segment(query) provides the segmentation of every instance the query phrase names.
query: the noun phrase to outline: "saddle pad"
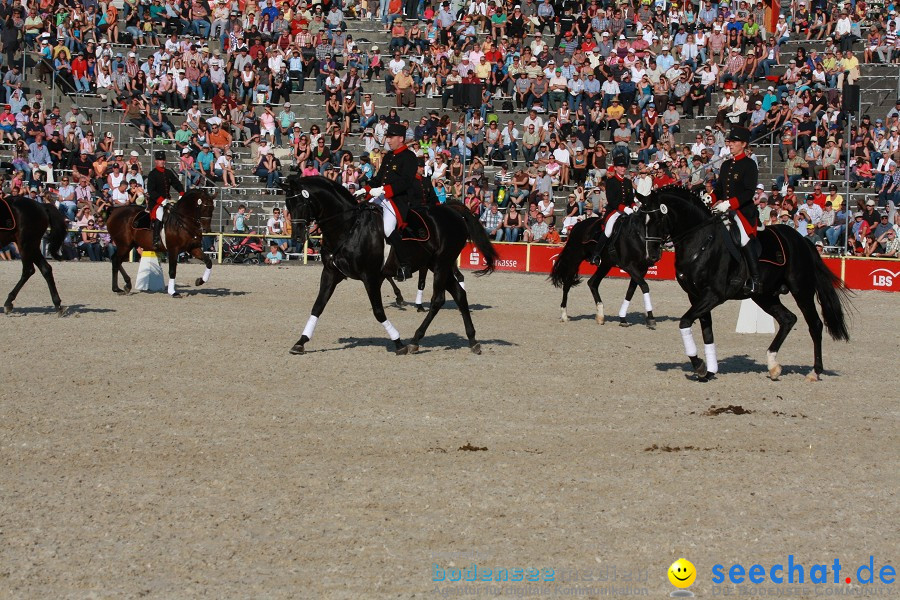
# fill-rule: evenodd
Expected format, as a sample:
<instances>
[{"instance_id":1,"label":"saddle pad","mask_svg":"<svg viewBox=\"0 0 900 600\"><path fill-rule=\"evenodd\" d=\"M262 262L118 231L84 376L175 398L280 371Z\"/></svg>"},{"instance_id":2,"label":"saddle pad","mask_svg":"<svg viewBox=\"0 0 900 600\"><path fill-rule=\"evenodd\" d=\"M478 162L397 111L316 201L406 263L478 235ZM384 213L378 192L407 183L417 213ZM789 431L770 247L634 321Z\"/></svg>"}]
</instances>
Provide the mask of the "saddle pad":
<instances>
[{"instance_id":1,"label":"saddle pad","mask_svg":"<svg viewBox=\"0 0 900 600\"><path fill-rule=\"evenodd\" d=\"M758 232L757 238L759 242L759 262L763 262L779 266L784 266L786 262L785 248L782 240L776 231L770 227Z\"/></svg>"},{"instance_id":2,"label":"saddle pad","mask_svg":"<svg viewBox=\"0 0 900 600\"><path fill-rule=\"evenodd\" d=\"M149 213L145 211L139 211L134 217L131 224L132 228L138 230L151 230L151 222Z\"/></svg>"},{"instance_id":3,"label":"saddle pad","mask_svg":"<svg viewBox=\"0 0 900 600\"><path fill-rule=\"evenodd\" d=\"M16 220L12 208L5 198L0 198L0 230L14 230L16 227Z\"/></svg>"},{"instance_id":4,"label":"saddle pad","mask_svg":"<svg viewBox=\"0 0 900 600\"><path fill-rule=\"evenodd\" d=\"M401 230L401 239L405 241L415 241L422 242L427 241L430 237L430 232L424 218L419 211L423 209L414 209L410 208L408 212L406 221L407 221L406 227Z\"/></svg>"}]
</instances>

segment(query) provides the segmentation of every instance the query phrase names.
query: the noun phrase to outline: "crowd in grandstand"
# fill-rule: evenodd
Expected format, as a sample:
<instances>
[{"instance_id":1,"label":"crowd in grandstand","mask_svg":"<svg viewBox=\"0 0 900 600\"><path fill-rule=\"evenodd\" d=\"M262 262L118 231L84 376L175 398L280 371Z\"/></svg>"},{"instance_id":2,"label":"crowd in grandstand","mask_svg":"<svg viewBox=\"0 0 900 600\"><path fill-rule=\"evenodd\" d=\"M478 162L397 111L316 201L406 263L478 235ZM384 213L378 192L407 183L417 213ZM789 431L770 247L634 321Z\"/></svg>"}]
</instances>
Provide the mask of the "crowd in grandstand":
<instances>
[{"instance_id":1,"label":"crowd in grandstand","mask_svg":"<svg viewBox=\"0 0 900 600\"><path fill-rule=\"evenodd\" d=\"M735 1L463 0L433 4L428 0L261 0L126 0L120 11L112 1L30 1L0 5L3 97L0 125L7 160L2 191L57 204L77 230L81 254L98 261L109 251L102 224L111 205L146 202L141 155L124 147L113 131L163 142L186 186L238 187L240 173L251 174L261 188L275 189L288 171L328 176L355 190L376 172L385 152L385 133L389 124L405 124L409 147L422 157L438 198L464 201L497 240L558 241L575 221L605 213L604 176L614 157L624 157L638 195L675 183L700 191L709 190L728 151L723 140L731 125L748 127L755 144L771 144L784 169L770 189L759 189L761 223L788 223L823 246L865 255L900 256L896 204L900 199L900 101L883 115L857 115L851 124L842 106L842 88L860 82L860 63L900 63L899 17L891 4L814 1L785 3ZM388 34L383 46L352 37L347 21L371 22ZM98 95L110 112L102 127L76 105L82 94ZM295 110L297 99L312 95L325 107L317 124L301 118ZM438 98L443 109L405 115L424 96ZM853 189L868 192L843 199L845 177ZM51 106L46 89L67 107ZM804 40L817 40L816 49L807 49Z\"/></svg>"}]
</instances>

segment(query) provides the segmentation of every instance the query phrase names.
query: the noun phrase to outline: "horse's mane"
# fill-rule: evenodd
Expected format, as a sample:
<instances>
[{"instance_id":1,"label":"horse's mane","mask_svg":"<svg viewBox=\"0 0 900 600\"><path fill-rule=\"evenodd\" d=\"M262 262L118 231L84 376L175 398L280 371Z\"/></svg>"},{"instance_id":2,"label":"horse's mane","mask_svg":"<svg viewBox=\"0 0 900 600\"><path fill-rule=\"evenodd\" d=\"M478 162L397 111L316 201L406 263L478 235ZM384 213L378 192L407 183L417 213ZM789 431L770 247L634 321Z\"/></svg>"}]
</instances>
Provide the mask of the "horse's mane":
<instances>
[{"instance_id":1,"label":"horse's mane","mask_svg":"<svg viewBox=\"0 0 900 600\"><path fill-rule=\"evenodd\" d=\"M301 186L305 184L309 185L325 187L346 203L352 205L356 205L357 203L352 194L340 183L323 176L293 176L290 180Z\"/></svg>"},{"instance_id":2,"label":"horse's mane","mask_svg":"<svg viewBox=\"0 0 900 600\"><path fill-rule=\"evenodd\" d=\"M669 198L673 198L679 200L692 207L705 213L709 213L709 208L701 197L699 193L681 184L670 184L657 189L652 192L656 195L657 201L661 202L661 196L665 195Z\"/></svg>"}]
</instances>

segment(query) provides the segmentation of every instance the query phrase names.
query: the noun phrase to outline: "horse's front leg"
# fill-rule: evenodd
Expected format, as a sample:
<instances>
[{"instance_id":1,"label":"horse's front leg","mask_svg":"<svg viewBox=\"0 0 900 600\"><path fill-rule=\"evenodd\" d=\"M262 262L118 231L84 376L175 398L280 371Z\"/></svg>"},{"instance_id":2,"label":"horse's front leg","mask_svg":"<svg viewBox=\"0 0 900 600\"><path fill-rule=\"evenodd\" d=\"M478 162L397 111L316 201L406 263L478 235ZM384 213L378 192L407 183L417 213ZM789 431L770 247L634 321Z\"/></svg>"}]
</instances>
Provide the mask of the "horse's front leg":
<instances>
[{"instance_id":1,"label":"horse's front leg","mask_svg":"<svg viewBox=\"0 0 900 600\"><path fill-rule=\"evenodd\" d=\"M656 328L656 322L653 313L653 309L649 290L649 286L644 278L646 271L642 273L633 275L632 277L632 281L629 287L629 292L628 299L630 300L631 293L633 292L633 285L639 286L642 292L646 317L646 324L648 328L652 330Z\"/></svg>"},{"instance_id":2,"label":"horse's front leg","mask_svg":"<svg viewBox=\"0 0 900 600\"><path fill-rule=\"evenodd\" d=\"M167 254L168 258L168 269L169 273L168 294L173 298L180 298L181 296L176 289L176 277L178 257L181 252L170 249Z\"/></svg>"},{"instance_id":3,"label":"horse's front leg","mask_svg":"<svg viewBox=\"0 0 900 600\"><path fill-rule=\"evenodd\" d=\"M703 297L689 296L691 303L691 307L680 319L679 326L686 354L699 381L707 381L709 372L703 359L699 358L691 329L693 322L698 319L709 318L708 325L709 338L706 337L706 327L704 327L704 340L711 340L707 343L712 344L712 334L710 310L719 303L712 294ZM715 353L714 346L712 350L714 357Z\"/></svg>"},{"instance_id":4,"label":"horse's front leg","mask_svg":"<svg viewBox=\"0 0 900 600\"><path fill-rule=\"evenodd\" d=\"M204 262L206 268L202 276L202 277L195 279L195 286L200 286L209 281L212 267L212 259L207 254L203 252L202 247L197 247L191 250L191 255L195 258Z\"/></svg>"},{"instance_id":5,"label":"horse's front leg","mask_svg":"<svg viewBox=\"0 0 900 600\"><path fill-rule=\"evenodd\" d=\"M717 374L718 370L717 353L714 338L711 313L707 312L699 316L699 318L704 345L704 351L706 362L707 373L706 378L711 379Z\"/></svg>"},{"instance_id":6,"label":"horse's front leg","mask_svg":"<svg viewBox=\"0 0 900 600\"><path fill-rule=\"evenodd\" d=\"M399 288L396 284L392 277L386 277L387 282L389 283L395 296L395 306L398 308L402 308L404 304L404 301L401 290Z\"/></svg>"},{"instance_id":7,"label":"horse's front leg","mask_svg":"<svg viewBox=\"0 0 900 600\"><path fill-rule=\"evenodd\" d=\"M9 295L4 305L4 309L7 314L11 313L13 309L13 302L22 288L25 284L35 272L35 267L31 258L23 247L22 262L22 273L19 280Z\"/></svg>"},{"instance_id":8,"label":"horse's front leg","mask_svg":"<svg viewBox=\"0 0 900 600\"><path fill-rule=\"evenodd\" d=\"M381 275L363 277L363 282L369 298L373 313L376 319L385 329L389 337L394 342L394 350L397 355L407 354L408 350L407 346L401 341L399 332L387 318L385 314L381 297L381 286L383 279Z\"/></svg>"},{"instance_id":9,"label":"horse's front leg","mask_svg":"<svg viewBox=\"0 0 900 600\"><path fill-rule=\"evenodd\" d=\"M427 267L424 267L420 270L417 285L417 291L415 303L418 312L425 312L423 304L424 292L428 271Z\"/></svg>"},{"instance_id":10,"label":"horse's front leg","mask_svg":"<svg viewBox=\"0 0 900 600\"><path fill-rule=\"evenodd\" d=\"M324 267L320 279L320 288L309 318L300 338L290 350L290 354L303 354L305 351L305 344L311 339L317 324L318 319L331 297L336 287L345 277L332 268Z\"/></svg>"}]
</instances>

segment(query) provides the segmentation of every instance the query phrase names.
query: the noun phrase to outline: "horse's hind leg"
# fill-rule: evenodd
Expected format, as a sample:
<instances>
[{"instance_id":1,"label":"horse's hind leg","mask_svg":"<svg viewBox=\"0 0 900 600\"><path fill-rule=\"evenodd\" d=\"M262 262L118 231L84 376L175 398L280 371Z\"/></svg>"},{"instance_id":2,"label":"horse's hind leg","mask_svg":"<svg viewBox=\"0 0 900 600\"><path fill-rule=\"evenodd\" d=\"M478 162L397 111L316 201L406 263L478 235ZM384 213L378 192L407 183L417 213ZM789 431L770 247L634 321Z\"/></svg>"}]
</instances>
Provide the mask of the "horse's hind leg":
<instances>
[{"instance_id":1,"label":"horse's hind leg","mask_svg":"<svg viewBox=\"0 0 900 600\"><path fill-rule=\"evenodd\" d=\"M656 327L656 322L653 313L653 309L649 291L649 286L643 276L638 278L637 279L637 284L640 288L642 292L646 316L646 326L653 331Z\"/></svg>"},{"instance_id":2,"label":"horse's hind leg","mask_svg":"<svg viewBox=\"0 0 900 600\"><path fill-rule=\"evenodd\" d=\"M481 354L481 348L480 343L476 341L475 334L476 334L467 299L467 293L455 277L451 276L447 278L447 288L457 305L462 316L469 345L472 352L476 354Z\"/></svg>"},{"instance_id":3,"label":"horse's hind leg","mask_svg":"<svg viewBox=\"0 0 900 600\"><path fill-rule=\"evenodd\" d=\"M440 267L435 267L433 285L433 294L428 312L420 326L416 331L409 345L409 349L411 353L417 352L420 341L424 336L429 326L446 301L447 279L452 276L448 274L447 269ZM474 328L472 328L472 336L474 336ZM466 303L466 311L468 311L468 306Z\"/></svg>"},{"instance_id":4,"label":"horse's hind leg","mask_svg":"<svg viewBox=\"0 0 900 600\"><path fill-rule=\"evenodd\" d=\"M395 297L395 306L398 308L402 308L404 304L404 299L401 291L394 281L392 277L386 277L387 282L389 283L394 293Z\"/></svg>"},{"instance_id":5,"label":"horse's hind leg","mask_svg":"<svg viewBox=\"0 0 900 600\"><path fill-rule=\"evenodd\" d=\"M13 308L13 303L19 292L35 271L33 260L28 252L23 249L22 256L22 273L19 280L9 295L4 305L5 312L8 314L12 312Z\"/></svg>"},{"instance_id":6,"label":"horse's hind leg","mask_svg":"<svg viewBox=\"0 0 900 600\"><path fill-rule=\"evenodd\" d=\"M423 303L424 291L426 283L426 279L428 272L427 267L423 267L420 271L417 286L417 291L415 303L418 312L426 312Z\"/></svg>"},{"instance_id":7,"label":"horse's hind leg","mask_svg":"<svg viewBox=\"0 0 900 600\"><path fill-rule=\"evenodd\" d=\"M704 342L704 351L706 362L706 368L707 372L706 379L710 378L718 373L717 351L715 346L711 312L707 312L699 316L701 331Z\"/></svg>"},{"instance_id":8,"label":"horse's hind leg","mask_svg":"<svg viewBox=\"0 0 900 600\"><path fill-rule=\"evenodd\" d=\"M587 285L592 294L596 309L596 320L598 324L604 324L604 309L602 300L599 291L599 285L611 269L613 265L609 265L605 262L598 266L593 275L589 278Z\"/></svg>"},{"instance_id":9,"label":"horse's hind leg","mask_svg":"<svg viewBox=\"0 0 900 600\"><path fill-rule=\"evenodd\" d=\"M53 304L59 316L65 315L65 309L61 304L61 300L54 279L51 265L41 253L37 251L34 261L47 283Z\"/></svg>"},{"instance_id":10,"label":"horse's hind leg","mask_svg":"<svg viewBox=\"0 0 900 600\"><path fill-rule=\"evenodd\" d=\"M209 280L211 274L212 264L212 259L207 254L203 252L202 247L197 247L191 250L191 255L195 258L204 262L206 268L203 275L195 280L195 286L201 286Z\"/></svg>"},{"instance_id":11,"label":"horse's hind leg","mask_svg":"<svg viewBox=\"0 0 900 600\"><path fill-rule=\"evenodd\" d=\"M698 319L705 319L701 322L705 344L712 345L713 341L712 322L710 312L719 302L714 296L709 295L702 297L690 296L691 308L680 318L679 327L686 354L699 381L707 381L709 372L703 359L698 357L691 327L694 321ZM713 356L715 351L713 346Z\"/></svg>"},{"instance_id":12,"label":"horse's hind leg","mask_svg":"<svg viewBox=\"0 0 900 600\"><path fill-rule=\"evenodd\" d=\"M118 248L111 259L112 267L112 291L119 294L127 294L132 289L131 280L123 266L123 262L126 255L131 252L131 248ZM125 285L125 290L120 289L118 285L118 273L122 274Z\"/></svg>"},{"instance_id":13,"label":"horse's hind leg","mask_svg":"<svg viewBox=\"0 0 900 600\"><path fill-rule=\"evenodd\" d=\"M778 323L778 330L767 351L767 367L770 378L777 381L783 371L777 360L777 354L781 346L797 321L797 316L783 305L778 295L767 295L765 296L755 296L753 299L761 309L773 317ZM819 343L818 349L820 353L821 347L821 321L819 321L818 339ZM799 306L804 309L800 299L795 296ZM818 318L813 306L813 313L816 319ZM817 354L818 360L821 361L821 355ZM811 326L810 333L814 332ZM812 301L811 295L808 300ZM815 335L813 338L815 343Z\"/></svg>"},{"instance_id":14,"label":"horse's hind leg","mask_svg":"<svg viewBox=\"0 0 900 600\"><path fill-rule=\"evenodd\" d=\"M290 354L304 354L305 350L305 344L311 339L317 324L318 319L324 310L337 285L344 277L332 269L325 267L322 271L320 278L320 285L318 294L313 306L311 313L300 339L291 347Z\"/></svg>"},{"instance_id":15,"label":"horse's hind leg","mask_svg":"<svg viewBox=\"0 0 900 600\"><path fill-rule=\"evenodd\" d=\"M796 302L802 313L807 323L809 332L813 342L814 348L814 362L813 371L807 375L807 380L812 381L818 381L823 371L822 350L823 324L816 309L812 289L808 288L809 289L793 294Z\"/></svg>"},{"instance_id":16,"label":"horse's hind leg","mask_svg":"<svg viewBox=\"0 0 900 600\"><path fill-rule=\"evenodd\" d=\"M172 298L181 298L181 294L176 291L176 278L178 259L180 252L172 250L169 250L168 255L168 270L169 274L168 293Z\"/></svg>"}]
</instances>

